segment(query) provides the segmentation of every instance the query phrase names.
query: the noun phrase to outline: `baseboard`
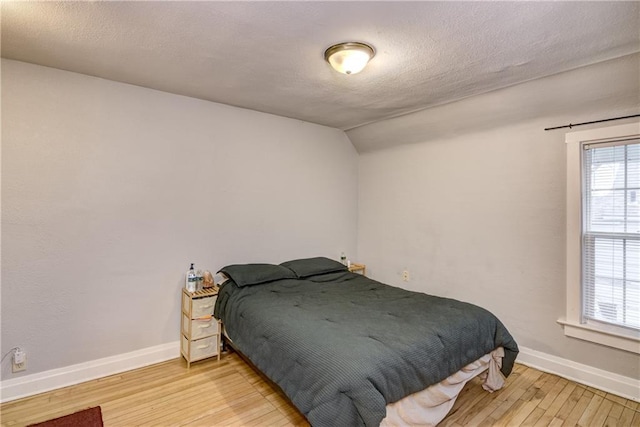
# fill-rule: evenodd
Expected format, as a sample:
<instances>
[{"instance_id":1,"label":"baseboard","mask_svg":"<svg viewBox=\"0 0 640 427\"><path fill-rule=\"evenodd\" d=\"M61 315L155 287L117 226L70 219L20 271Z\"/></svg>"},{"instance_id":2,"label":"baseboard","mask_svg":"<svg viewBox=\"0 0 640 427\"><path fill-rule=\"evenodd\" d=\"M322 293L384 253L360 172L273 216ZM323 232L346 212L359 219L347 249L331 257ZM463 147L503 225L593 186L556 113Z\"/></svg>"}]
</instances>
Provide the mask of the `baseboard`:
<instances>
[{"instance_id":1,"label":"baseboard","mask_svg":"<svg viewBox=\"0 0 640 427\"><path fill-rule=\"evenodd\" d=\"M524 347L520 347L520 352L517 359L517 362L545 372L551 373L582 384L635 401L640 401L640 380L624 376L607 371L541 352Z\"/></svg>"},{"instance_id":2,"label":"baseboard","mask_svg":"<svg viewBox=\"0 0 640 427\"><path fill-rule=\"evenodd\" d=\"M52 370L5 380L0 382L0 402L6 402L52 390L161 362L179 357L179 340L171 343L164 344L114 356ZM629 399L640 402L640 380L623 376L521 346L517 362L542 371L547 372Z\"/></svg>"},{"instance_id":3,"label":"baseboard","mask_svg":"<svg viewBox=\"0 0 640 427\"><path fill-rule=\"evenodd\" d=\"M180 356L179 341L168 343L118 355L42 372L1 381L0 386L0 402L6 402L60 388L134 369L176 358Z\"/></svg>"}]
</instances>

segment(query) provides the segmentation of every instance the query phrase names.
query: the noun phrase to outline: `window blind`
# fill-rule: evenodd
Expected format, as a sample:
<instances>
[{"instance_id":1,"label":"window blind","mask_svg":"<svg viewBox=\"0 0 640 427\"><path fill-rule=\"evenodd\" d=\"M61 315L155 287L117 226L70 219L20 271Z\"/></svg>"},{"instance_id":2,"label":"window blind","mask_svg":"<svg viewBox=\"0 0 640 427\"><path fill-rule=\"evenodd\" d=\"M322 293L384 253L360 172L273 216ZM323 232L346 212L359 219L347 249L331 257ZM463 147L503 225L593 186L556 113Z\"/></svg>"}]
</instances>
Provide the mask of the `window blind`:
<instances>
[{"instance_id":1,"label":"window blind","mask_svg":"<svg viewBox=\"0 0 640 427\"><path fill-rule=\"evenodd\" d=\"M583 263L582 286L582 321L597 321L640 330L640 138L610 143L585 145L583 153L583 212L582 253Z\"/></svg>"}]
</instances>

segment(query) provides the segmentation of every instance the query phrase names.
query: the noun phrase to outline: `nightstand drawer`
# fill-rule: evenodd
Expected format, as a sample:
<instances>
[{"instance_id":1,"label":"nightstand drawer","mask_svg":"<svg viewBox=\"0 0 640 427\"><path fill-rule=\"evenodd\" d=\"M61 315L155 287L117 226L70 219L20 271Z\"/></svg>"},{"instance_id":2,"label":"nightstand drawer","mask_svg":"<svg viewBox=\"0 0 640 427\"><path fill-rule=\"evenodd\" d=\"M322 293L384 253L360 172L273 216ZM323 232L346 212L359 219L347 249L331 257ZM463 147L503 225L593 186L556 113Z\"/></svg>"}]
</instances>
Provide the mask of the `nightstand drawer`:
<instances>
[{"instance_id":1,"label":"nightstand drawer","mask_svg":"<svg viewBox=\"0 0 640 427\"><path fill-rule=\"evenodd\" d=\"M194 340L221 333L220 332L219 322L213 317L207 320L206 319L202 320L198 319L191 320L183 313L183 334L187 336L188 339Z\"/></svg>"},{"instance_id":2,"label":"nightstand drawer","mask_svg":"<svg viewBox=\"0 0 640 427\"><path fill-rule=\"evenodd\" d=\"M194 361L216 356L220 361L221 335L221 322L213 317L214 306L217 300L218 288L212 287L193 292L182 289L181 338L181 352L187 363L187 369Z\"/></svg>"},{"instance_id":3,"label":"nightstand drawer","mask_svg":"<svg viewBox=\"0 0 640 427\"><path fill-rule=\"evenodd\" d=\"M218 295L202 298L187 298L183 296L183 311L190 315L191 319L193 319L213 314L214 306Z\"/></svg>"},{"instance_id":4,"label":"nightstand drawer","mask_svg":"<svg viewBox=\"0 0 640 427\"><path fill-rule=\"evenodd\" d=\"M182 338L182 353L185 354L190 362L209 357L214 356L219 354L218 343L218 334L213 336L193 341L188 340L184 335Z\"/></svg>"}]
</instances>

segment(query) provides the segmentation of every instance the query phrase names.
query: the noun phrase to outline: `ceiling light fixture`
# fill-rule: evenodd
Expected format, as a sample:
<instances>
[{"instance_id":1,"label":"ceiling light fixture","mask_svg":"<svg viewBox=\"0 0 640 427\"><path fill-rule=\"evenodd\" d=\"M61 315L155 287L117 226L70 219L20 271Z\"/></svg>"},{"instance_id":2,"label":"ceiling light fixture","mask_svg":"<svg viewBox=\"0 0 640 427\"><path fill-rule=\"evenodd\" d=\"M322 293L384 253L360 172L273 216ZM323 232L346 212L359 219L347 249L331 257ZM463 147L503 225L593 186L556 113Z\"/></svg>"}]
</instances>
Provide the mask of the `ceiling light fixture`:
<instances>
[{"instance_id":1,"label":"ceiling light fixture","mask_svg":"<svg viewBox=\"0 0 640 427\"><path fill-rule=\"evenodd\" d=\"M366 44L357 42L347 42L334 45L328 48L325 52L324 56L326 61L337 71L344 74L355 74L361 71L375 55L374 49L370 46Z\"/></svg>"}]
</instances>

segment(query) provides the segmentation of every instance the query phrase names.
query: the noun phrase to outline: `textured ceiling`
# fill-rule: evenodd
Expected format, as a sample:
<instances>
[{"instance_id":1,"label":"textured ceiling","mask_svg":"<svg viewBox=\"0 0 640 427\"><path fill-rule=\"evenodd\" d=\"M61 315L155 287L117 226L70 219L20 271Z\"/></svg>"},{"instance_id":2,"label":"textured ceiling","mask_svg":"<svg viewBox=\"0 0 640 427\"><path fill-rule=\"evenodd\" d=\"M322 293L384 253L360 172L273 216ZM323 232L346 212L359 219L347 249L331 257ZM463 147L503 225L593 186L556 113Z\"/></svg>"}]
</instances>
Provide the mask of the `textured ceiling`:
<instances>
[{"instance_id":1,"label":"textured ceiling","mask_svg":"<svg viewBox=\"0 0 640 427\"><path fill-rule=\"evenodd\" d=\"M322 124L346 130L548 75L640 51L640 2L217 2L1 2L1 52L4 57ZM324 62L323 53L328 46L343 41L364 41L374 46L378 54L361 74L349 76L336 73Z\"/></svg>"}]
</instances>

